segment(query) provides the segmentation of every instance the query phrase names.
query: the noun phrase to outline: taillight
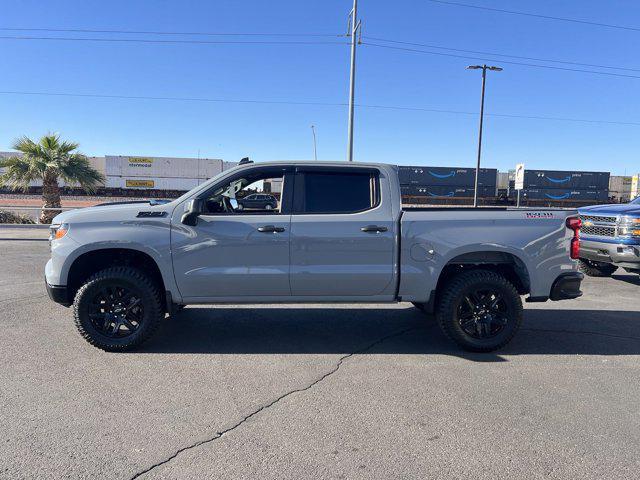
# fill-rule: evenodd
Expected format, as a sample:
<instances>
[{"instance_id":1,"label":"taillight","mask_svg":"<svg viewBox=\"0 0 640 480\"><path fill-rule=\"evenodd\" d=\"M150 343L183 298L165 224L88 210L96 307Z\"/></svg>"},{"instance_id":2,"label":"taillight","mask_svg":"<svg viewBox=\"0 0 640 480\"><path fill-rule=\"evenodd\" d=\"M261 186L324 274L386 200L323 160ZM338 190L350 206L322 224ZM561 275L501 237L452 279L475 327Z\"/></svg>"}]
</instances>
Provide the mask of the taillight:
<instances>
[{"instance_id":1,"label":"taillight","mask_svg":"<svg viewBox=\"0 0 640 480\"><path fill-rule=\"evenodd\" d=\"M579 234L582 223L581 219L577 217L568 217L566 220L566 227L573 231L573 238L571 239L570 250L570 257L573 259L578 259L580 251Z\"/></svg>"}]
</instances>

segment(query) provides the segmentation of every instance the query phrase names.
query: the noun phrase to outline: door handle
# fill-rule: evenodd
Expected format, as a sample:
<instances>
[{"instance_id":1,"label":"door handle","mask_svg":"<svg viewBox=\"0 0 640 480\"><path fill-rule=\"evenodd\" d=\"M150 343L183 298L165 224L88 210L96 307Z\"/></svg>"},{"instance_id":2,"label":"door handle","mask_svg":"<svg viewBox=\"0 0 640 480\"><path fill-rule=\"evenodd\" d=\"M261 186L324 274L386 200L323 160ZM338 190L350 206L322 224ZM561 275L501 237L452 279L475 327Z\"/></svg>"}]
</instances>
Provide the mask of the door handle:
<instances>
[{"instance_id":1,"label":"door handle","mask_svg":"<svg viewBox=\"0 0 640 480\"><path fill-rule=\"evenodd\" d=\"M277 227L273 225L264 225L266 226L261 226L257 228L258 231L264 233L280 233L285 231L285 227Z\"/></svg>"},{"instance_id":2,"label":"door handle","mask_svg":"<svg viewBox=\"0 0 640 480\"><path fill-rule=\"evenodd\" d=\"M388 228L384 226L371 225L367 225L369 226L361 227L361 231L363 232L370 233L377 233L384 232L388 231Z\"/></svg>"}]
</instances>

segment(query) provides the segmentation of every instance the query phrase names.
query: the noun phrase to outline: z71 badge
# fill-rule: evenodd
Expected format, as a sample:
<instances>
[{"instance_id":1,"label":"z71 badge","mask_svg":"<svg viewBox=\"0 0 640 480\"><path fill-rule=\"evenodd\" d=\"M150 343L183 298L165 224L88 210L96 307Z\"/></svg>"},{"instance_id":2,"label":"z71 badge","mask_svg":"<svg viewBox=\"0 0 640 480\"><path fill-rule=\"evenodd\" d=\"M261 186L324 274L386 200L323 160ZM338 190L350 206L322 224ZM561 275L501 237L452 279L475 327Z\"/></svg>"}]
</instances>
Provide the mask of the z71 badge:
<instances>
[{"instance_id":1,"label":"z71 badge","mask_svg":"<svg viewBox=\"0 0 640 480\"><path fill-rule=\"evenodd\" d=\"M553 212L526 212L525 214L525 218L532 219L553 218L555 218Z\"/></svg>"}]
</instances>

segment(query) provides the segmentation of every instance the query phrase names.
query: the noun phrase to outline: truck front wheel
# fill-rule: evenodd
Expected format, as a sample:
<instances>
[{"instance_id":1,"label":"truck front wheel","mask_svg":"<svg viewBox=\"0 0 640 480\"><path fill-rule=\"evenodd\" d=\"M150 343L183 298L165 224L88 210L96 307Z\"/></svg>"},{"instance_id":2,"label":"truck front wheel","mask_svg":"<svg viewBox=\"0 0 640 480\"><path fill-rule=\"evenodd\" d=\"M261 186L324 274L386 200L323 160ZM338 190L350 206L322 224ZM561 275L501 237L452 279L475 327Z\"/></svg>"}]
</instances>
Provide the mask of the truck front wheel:
<instances>
[{"instance_id":1,"label":"truck front wheel","mask_svg":"<svg viewBox=\"0 0 640 480\"><path fill-rule=\"evenodd\" d=\"M612 264L584 259L581 258L578 260L579 270L588 276L595 277L609 277L616 271L618 267Z\"/></svg>"},{"instance_id":2,"label":"truck front wheel","mask_svg":"<svg viewBox=\"0 0 640 480\"><path fill-rule=\"evenodd\" d=\"M76 327L85 340L97 347L106 351L123 351L133 349L152 336L157 329L164 315L158 288L150 278L139 270L128 267L111 267L95 274L88 279L76 293L73 306Z\"/></svg>"},{"instance_id":3,"label":"truck front wheel","mask_svg":"<svg viewBox=\"0 0 640 480\"><path fill-rule=\"evenodd\" d=\"M514 286L503 275L487 270L473 270L456 275L444 285L439 296L436 315L439 324L445 335L467 351L488 352L501 348L511 340L518 330L522 321L522 304L520 296Z\"/></svg>"}]
</instances>

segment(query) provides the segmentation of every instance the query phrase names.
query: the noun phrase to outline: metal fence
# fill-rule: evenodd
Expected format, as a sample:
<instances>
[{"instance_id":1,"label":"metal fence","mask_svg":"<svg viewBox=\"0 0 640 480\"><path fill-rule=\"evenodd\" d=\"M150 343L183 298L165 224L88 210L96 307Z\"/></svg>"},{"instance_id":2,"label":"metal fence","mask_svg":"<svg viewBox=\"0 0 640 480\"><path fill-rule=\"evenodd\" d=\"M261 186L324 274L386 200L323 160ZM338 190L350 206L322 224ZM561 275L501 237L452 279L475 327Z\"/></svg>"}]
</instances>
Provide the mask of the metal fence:
<instances>
[{"instance_id":1,"label":"metal fence","mask_svg":"<svg viewBox=\"0 0 640 480\"><path fill-rule=\"evenodd\" d=\"M37 223L42 211L66 211L78 209L84 207L64 207L54 208L33 206L15 205L0 205L0 211L8 211L13 213L34 212L36 213L33 215L29 215L36 224L31 224L27 223L23 224L15 223L0 223L0 226L6 227L7 226L19 226L28 227L41 226L45 227L49 225L45 224L41 224Z\"/></svg>"}]
</instances>

